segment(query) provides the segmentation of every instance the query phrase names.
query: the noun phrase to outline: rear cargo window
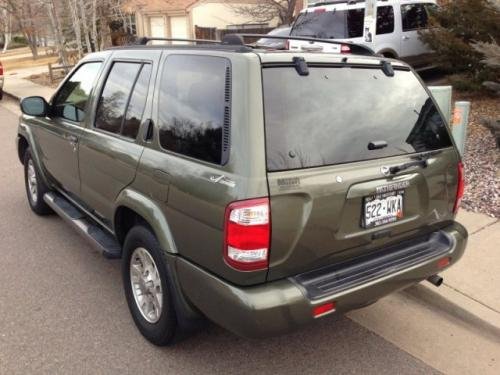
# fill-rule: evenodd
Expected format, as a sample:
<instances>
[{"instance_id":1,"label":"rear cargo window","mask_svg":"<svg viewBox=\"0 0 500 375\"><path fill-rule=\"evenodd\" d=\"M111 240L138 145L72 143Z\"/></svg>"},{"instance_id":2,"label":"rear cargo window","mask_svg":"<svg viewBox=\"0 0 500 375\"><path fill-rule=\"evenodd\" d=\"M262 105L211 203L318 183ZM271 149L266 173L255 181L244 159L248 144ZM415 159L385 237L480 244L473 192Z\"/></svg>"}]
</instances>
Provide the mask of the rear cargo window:
<instances>
[{"instance_id":1,"label":"rear cargo window","mask_svg":"<svg viewBox=\"0 0 500 375\"><path fill-rule=\"evenodd\" d=\"M300 14L295 23L291 32L291 36L297 36L321 38L353 38L363 36L364 9L360 9L324 11L320 8L313 11Z\"/></svg>"},{"instance_id":2,"label":"rear cargo window","mask_svg":"<svg viewBox=\"0 0 500 375\"><path fill-rule=\"evenodd\" d=\"M448 147L452 145L445 123L432 100L412 72L395 70L395 77L388 77L379 69L363 69L311 66L309 76L299 76L293 67L263 68L263 75L267 154L267 166L270 171L306 168L360 161L427 151ZM387 147L370 151L367 146L372 142L387 142Z\"/></svg>"}]
</instances>

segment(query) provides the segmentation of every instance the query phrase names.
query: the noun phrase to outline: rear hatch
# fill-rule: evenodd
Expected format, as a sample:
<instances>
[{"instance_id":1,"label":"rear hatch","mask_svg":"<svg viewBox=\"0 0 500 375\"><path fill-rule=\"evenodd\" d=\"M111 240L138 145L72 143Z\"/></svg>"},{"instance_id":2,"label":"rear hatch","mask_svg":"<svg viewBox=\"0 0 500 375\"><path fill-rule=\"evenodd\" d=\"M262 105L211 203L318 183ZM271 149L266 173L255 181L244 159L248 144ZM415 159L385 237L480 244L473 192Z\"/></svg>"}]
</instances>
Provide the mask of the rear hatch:
<instances>
[{"instance_id":1,"label":"rear hatch","mask_svg":"<svg viewBox=\"0 0 500 375\"><path fill-rule=\"evenodd\" d=\"M308 61L308 75L292 64L263 64L263 77L268 178L271 204L272 232L268 280L291 276L306 271L360 256L410 237L423 235L446 225L452 220L457 187L459 156L454 147L447 127L435 103L421 83L409 68L395 66L394 77L382 71L380 61L376 59L362 64L340 63L315 63Z\"/></svg>"}]
</instances>

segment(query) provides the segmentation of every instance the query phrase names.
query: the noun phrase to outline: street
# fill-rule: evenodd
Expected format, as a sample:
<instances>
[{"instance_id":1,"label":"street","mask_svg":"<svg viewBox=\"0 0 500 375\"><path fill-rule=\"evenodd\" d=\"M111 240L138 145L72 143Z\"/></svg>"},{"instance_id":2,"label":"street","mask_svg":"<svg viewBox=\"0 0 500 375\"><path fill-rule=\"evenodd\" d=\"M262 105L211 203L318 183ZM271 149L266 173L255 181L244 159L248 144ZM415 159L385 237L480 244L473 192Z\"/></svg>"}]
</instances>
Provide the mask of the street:
<instances>
[{"instance_id":1,"label":"street","mask_svg":"<svg viewBox=\"0 0 500 375\"><path fill-rule=\"evenodd\" d=\"M16 102L8 99L0 103L0 122L3 132L0 142L2 153L0 160L0 286L0 374L51 373L162 373L166 374L217 373L263 373L288 374L311 373L377 373L424 374L441 373L445 367L455 374L475 370L479 373L496 373L500 360L500 334L490 326L473 327L475 319L448 311L435 311L441 308L429 298L429 292L421 287L389 297L373 306L345 316L331 316L292 334L265 340L249 340L238 337L208 322L203 330L173 347L157 348L145 341L136 329L128 310L122 290L119 260L107 260L95 251L74 231L57 216L39 217L31 212L25 197L23 170L16 153L15 142L18 112ZM408 345L403 340L414 337L415 345ZM445 323L440 322L449 315L453 318Z\"/></svg>"}]
</instances>

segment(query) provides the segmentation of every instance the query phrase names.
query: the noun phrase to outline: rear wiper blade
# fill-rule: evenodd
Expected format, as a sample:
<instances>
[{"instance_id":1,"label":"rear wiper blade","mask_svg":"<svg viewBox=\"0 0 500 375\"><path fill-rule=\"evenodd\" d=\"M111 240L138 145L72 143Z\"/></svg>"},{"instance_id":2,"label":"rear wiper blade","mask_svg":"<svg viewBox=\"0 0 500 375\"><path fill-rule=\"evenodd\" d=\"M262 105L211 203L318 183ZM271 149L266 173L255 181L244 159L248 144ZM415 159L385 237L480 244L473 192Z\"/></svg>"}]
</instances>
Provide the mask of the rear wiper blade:
<instances>
[{"instance_id":1,"label":"rear wiper blade","mask_svg":"<svg viewBox=\"0 0 500 375\"><path fill-rule=\"evenodd\" d=\"M418 166L425 168L429 165L426 159L420 159L422 160L418 160L411 162L405 163L398 166L394 166L389 168L390 175L391 174L395 174L399 172L407 169L411 167Z\"/></svg>"},{"instance_id":2,"label":"rear wiper blade","mask_svg":"<svg viewBox=\"0 0 500 375\"><path fill-rule=\"evenodd\" d=\"M425 168L428 166L428 159L442 152L442 150L434 150L432 151L428 151L412 157L414 159L418 159L414 161L402 164L402 165L390 167L389 170L390 174L395 174L399 172L407 169L411 167L418 166Z\"/></svg>"}]
</instances>

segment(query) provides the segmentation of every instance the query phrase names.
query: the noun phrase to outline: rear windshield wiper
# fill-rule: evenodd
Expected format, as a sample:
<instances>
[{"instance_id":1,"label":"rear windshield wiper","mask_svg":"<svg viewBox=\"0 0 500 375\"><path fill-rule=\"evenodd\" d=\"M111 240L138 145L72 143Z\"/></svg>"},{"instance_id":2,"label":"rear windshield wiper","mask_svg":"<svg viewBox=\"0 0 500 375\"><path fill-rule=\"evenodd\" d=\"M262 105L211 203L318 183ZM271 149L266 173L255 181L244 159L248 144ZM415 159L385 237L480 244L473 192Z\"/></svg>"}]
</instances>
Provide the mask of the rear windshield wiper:
<instances>
[{"instance_id":1,"label":"rear windshield wiper","mask_svg":"<svg viewBox=\"0 0 500 375\"><path fill-rule=\"evenodd\" d=\"M390 167L389 170L390 174L395 174L399 172L407 169L414 166L419 166L425 169L428 165L428 160L429 158L438 154L442 152L442 150L435 150L433 151L426 152L412 158L417 159L417 160L410 162L402 164L402 165Z\"/></svg>"},{"instance_id":2,"label":"rear windshield wiper","mask_svg":"<svg viewBox=\"0 0 500 375\"><path fill-rule=\"evenodd\" d=\"M391 174L395 174L399 172L407 169L414 166L422 166L420 167L425 168L429 165L426 159L421 159L423 160L419 160L402 164L398 166L394 166L389 168L390 175Z\"/></svg>"}]
</instances>

